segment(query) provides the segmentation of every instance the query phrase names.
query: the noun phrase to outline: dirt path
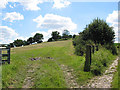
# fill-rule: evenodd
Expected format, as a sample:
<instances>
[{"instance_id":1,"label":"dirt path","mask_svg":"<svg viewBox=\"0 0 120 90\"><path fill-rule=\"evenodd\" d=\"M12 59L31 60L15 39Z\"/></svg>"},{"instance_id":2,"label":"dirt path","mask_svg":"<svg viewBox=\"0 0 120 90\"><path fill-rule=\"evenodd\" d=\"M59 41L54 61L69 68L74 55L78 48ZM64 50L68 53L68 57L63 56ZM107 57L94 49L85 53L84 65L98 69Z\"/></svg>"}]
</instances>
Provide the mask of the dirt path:
<instances>
[{"instance_id":1,"label":"dirt path","mask_svg":"<svg viewBox=\"0 0 120 90\"><path fill-rule=\"evenodd\" d=\"M62 69L65 76L65 79L68 86L68 88L80 88L75 79L75 77L76 76L72 75L73 69L68 69L68 67L64 65L60 65L61 69Z\"/></svg>"},{"instance_id":2,"label":"dirt path","mask_svg":"<svg viewBox=\"0 0 120 90\"><path fill-rule=\"evenodd\" d=\"M57 62L58 61L52 58L51 60L53 61L60 67L64 74L66 83L69 89L70 88L79 88L81 87L77 84L76 80L75 75L71 74L75 71L71 68L68 68L67 66L63 64L60 64Z\"/></svg>"},{"instance_id":3,"label":"dirt path","mask_svg":"<svg viewBox=\"0 0 120 90\"><path fill-rule=\"evenodd\" d=\"M86 85L81 86L81 88L111 88L111 83L113 79L114 72L116 72L116 67L118 64L118 57L110 66L105 72L102 76L97 76L90 80L88 84Z\"/></svg>"},{"instance_id":4,"label":"dirt path","mask_svg":"<svg viewBox=\"0 0 120 90\"><path fill-rule=\"evenodd\" d=\"M35 70L37 67L33 65L28 65L29 69L30 68L27 72L26 78L24 80L22 88L32 88L30 87L34 85L33 81L34 79L35 78L31 77L31 73L32 75L35 71Z\"/></svg>"}]
</instances>

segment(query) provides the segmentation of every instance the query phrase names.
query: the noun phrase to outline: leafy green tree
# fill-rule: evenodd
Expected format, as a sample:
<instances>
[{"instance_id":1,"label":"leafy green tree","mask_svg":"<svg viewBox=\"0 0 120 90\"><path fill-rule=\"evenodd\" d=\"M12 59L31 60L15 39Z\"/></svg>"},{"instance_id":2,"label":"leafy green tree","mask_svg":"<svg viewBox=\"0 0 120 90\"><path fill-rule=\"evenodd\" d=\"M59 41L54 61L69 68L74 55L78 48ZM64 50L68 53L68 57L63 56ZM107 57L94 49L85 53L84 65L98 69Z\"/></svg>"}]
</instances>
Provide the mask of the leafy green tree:
<instances>
[{"instance_id":1,"label":"leafy green tree","mask_svg":"<svg viewBox=\"0 0 120 90\"><path fill-rule=\"evenodd\" d=\"M77 35L73 40L73 44L75 47L75 53L78 55L83 55L83 54L85 50L85 45L88 44L93 45L94 43L96 44L107 45L108 43L108 46L105 46L114 54L116 54L116 50L114 46L113 47L113 42L115 34L112 27L108 27L110 26L103 20L101 20L97 18L98 19L94 19L93 22L92 22L88 25L87 25L83 31L84 32L80 32L78 37Z\"/></svg>"},{"instance_id":2,"label":"leafy green tree","mask_svg":"<svg viewBox=\"0 0 120 90\"><path fill-rule=\"evenodd\" d=\"M36 33L33 38L35 43L36 41L37 43L42 42L43 36L43 34L37 33Z\"/></svg>"},{"instance_id":3,"label":"leafy green tree","mask_svg":"<svg viewBox=\"0 0 120 90\"><path fill-rule=\"evenodd\" d=\"M64 39L70 38L69 37L70 32L68 30L64 30L62 36L63 40Z\"/></svg>"},{"instance_id":4,"label":"leafy green tree","mask_svg":"<svg viewBox=\"0 0 120 90\"><path fill-rule=\"evenodd\" d=\"M15 40L13 41L15 42L13 42L16 47L18 47L24 45L23 40L19 39Z\"/></svg>"},{"instance_id":5,"label":"leafy green tree","mask_svg":"<svg viewBox=\"0 0 120 90\"><path fill-rule=\"evenodd\" d=\"M72 38L72 35L67 36L70 38Z\"/></svg>"},{"instance_id":6,"label":"leafy green tree","mask_svg":"<svg viewBox=\"0 0 120 90\"><path fill-rule=\"evenodd\" d=\"M54 40L51 38L49 38L47 42L52 42Z\"/></svg>"},{"instance_id":7,"label":"leafy green tree","mask_svg":"<svg viewBox=\"0 0 120 90\"><path fill-rule=\"evenodd\" d=\"M73 39L77 36L74 34L73 37Z\"/></svg>"},{"instance_id":8,"label":"leafy green tree","mask_svg":"<svg viewBox=\"0 0 120 90\"><path fill-rule=\"evenodd\" d=\"M31 44L29 43L25 40L24 39L23 44L25 46Z\"/></svg>"},{"instance_id":9,"label":"leafy green tree","mask_svg":"<svg viewBox=\"0 0 120 90\"><path fill-rule=\"evenodd\" d=\"M56 41L62 37L58 34L61 34L57 31L53 31L51 35L52 36L52 40L53 39Z\"/></svg>"},{"instance_id":10,"label":"leafy green tree","mask_svg":"<svg viewBox=\"0 0 120 90\"><path fill-rule=\"evenodd\" d=\"M12 43L8 44L11 46L9 47L14 47L14 44Z\"/></svg>"},{"instance_id":11,"label":"leafy green tree","mask_svg":"<svg viewBox=\"0 0 120 90\"><path fill-rule=\"evenodd\" d=\"M113 27L111 27L106 23L107 22L103 20L96 18L98 19L94 19L93 22L88 25L83 32L84 33L83 38L85 38L87 40L88 39L92 39L90 40L94 41L95 45L97 42L99 44L100 43L102 45L109 43L113 43L113 42L115 35L114 30L113 32Z\"/></svg>"},{"instance_id":12,"label":"leafy green tree","mask_svg":"<svg viewBox=\"0 0 120 90\"><path fill-rule=\"evenodd\" d=\"M30 44L32 44L34 41L33 37L31 37L27 39L27 43Z\"/></svg>"}]
</instances>

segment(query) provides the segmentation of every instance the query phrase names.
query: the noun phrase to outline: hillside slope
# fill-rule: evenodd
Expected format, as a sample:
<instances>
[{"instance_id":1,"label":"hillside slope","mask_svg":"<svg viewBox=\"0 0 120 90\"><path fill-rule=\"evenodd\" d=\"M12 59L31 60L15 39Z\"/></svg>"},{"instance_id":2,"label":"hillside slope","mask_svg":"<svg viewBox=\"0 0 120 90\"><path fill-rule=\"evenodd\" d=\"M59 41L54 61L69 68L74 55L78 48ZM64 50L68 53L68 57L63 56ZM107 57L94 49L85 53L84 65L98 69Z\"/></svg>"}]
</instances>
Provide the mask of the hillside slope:
<instances>
[{"instance_id":1,"label":"hillside slope","mask_svg":"<svg viewBox=\"0 0 120 90\"><path fill-rule=\"evenodd\" d=\"M33 45L26 46L24 47L12 48L11 51L11 63L10 65L6 64L2 66L2 82L3 88L7 88L5 87L12 88L62 88L77 87L85 83L94 76L91 72L85 72L83 71L85 59L85 56L76 56L74 53L74 48L72 44L72 40L68 40L64 41L49 42ZM109 57L110 60L113 60L117 57L109 54L107 50L103 51L106 52L107 52L106 57L110 56Z\"/></svg>"}]
</instances>

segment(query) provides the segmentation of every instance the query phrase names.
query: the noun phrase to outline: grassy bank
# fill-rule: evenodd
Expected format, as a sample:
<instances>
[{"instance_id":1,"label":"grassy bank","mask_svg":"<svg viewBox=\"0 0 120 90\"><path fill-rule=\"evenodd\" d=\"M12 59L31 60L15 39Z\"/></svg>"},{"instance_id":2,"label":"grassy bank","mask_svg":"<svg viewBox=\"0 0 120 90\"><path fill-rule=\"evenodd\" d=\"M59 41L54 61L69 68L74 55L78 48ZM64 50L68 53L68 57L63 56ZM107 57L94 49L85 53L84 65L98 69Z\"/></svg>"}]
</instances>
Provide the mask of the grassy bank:
<instances>
[{"instance_id":1,"label":"grassy bank","mask_svg":"<svg viewBox=\"0 0 120 90\"><path fill-rule=\"evenodd\" d=\"M119 74L120 68L120 64L119 66L120 62L120 58L119 59L118 65L117 69L117 73L116 71L113 78L112 86L113 88L117 88L120 87L120 72ZM118 52L118 56L120 57L120 49L119 47L117 50ZM115 43L115 46L119 46L120 47L120 43Z\"/></svg>"},{"instance_id":2,"label":"grassy bank","mask_svg":"<svg viewBox=\"0 0 120 90\"><path fill-rule=\"evenodd\" d=\"M83 72L85 60L85 55L83 56L76 56L74 53L74 48L72 44L72 40L67 40L65 41L47 42L39 44L26 46L24 47L13 48L11 51L11 64L6 64L2 66L2 84L4 88L6 87L21 88L28 82L25 82L26 77L29 77L33 78L31 87L34 88L66 88L68 87L66 82L64 74L60 67L61 64L63 64L69 68L75 69L74 70L72 73L75 77L77 81L78 84L81 85L85 83L86 83L86 81L95 76L94 75L94 74L90 72ZM92 59L93 65L91 66L92 70L94 68L96 68L94 62L101 60L107 60L107 66L109 66L116 57L117 56L114 56L107 50L103 48L102 47L99 51L95 52L95 53L93 56L93 61ZM30 58L34 58L37 57L41 57L41 59L39 60L33 60L35 61L30 60ZM104 67L100 70L104 71L106 67ZM48 58L47 58L45 57L50 57L54 59L52 60ZM29 70L32 70L33 72L28 73Z\"/></svg>"}]
</instances>

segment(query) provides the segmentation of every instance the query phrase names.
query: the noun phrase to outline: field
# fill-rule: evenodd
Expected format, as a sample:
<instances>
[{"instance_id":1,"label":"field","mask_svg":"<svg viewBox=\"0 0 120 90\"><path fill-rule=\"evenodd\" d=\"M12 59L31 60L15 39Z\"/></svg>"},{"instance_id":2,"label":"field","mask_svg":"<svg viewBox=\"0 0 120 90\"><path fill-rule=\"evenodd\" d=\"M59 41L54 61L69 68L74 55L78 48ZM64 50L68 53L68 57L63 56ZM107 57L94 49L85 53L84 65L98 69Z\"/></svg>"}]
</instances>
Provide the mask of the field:
<instances>
[{"instance_id":1,"label":"field","mask_svg":"<svg viewBox=\"0 0 120 90\"><path fill-rule=\"evenodd\" d=\"M28 87L35 88L68 88L70 87L70 83L66 82L69 80L67 79L66 81L66 76L64 71L64 67L67 67L68 72L70 72L73 77L74 75L74 78L78 84L78 85L82 85L86 83L87 83L88 80L95 76L92 72L83 72L85 60L85 55L83 56L76 56L74 53L74 48L72 44L72 40L67 40L65 41L47 42L46 42L39 44L26 46L22 47L12 48L11 51L11 64L6 64L2 66L2 87L4 88L8 87L9 88L24 88ZM109 51L101 47L100 50L93 55L93 61L97 60L98 58L103 59L103 58L108 60L108 66L113 62L111 61L115 60L116 56L111 54ZM103 73L107 67L103 68L102 69Z\"/></svg>"}]
</instances>

